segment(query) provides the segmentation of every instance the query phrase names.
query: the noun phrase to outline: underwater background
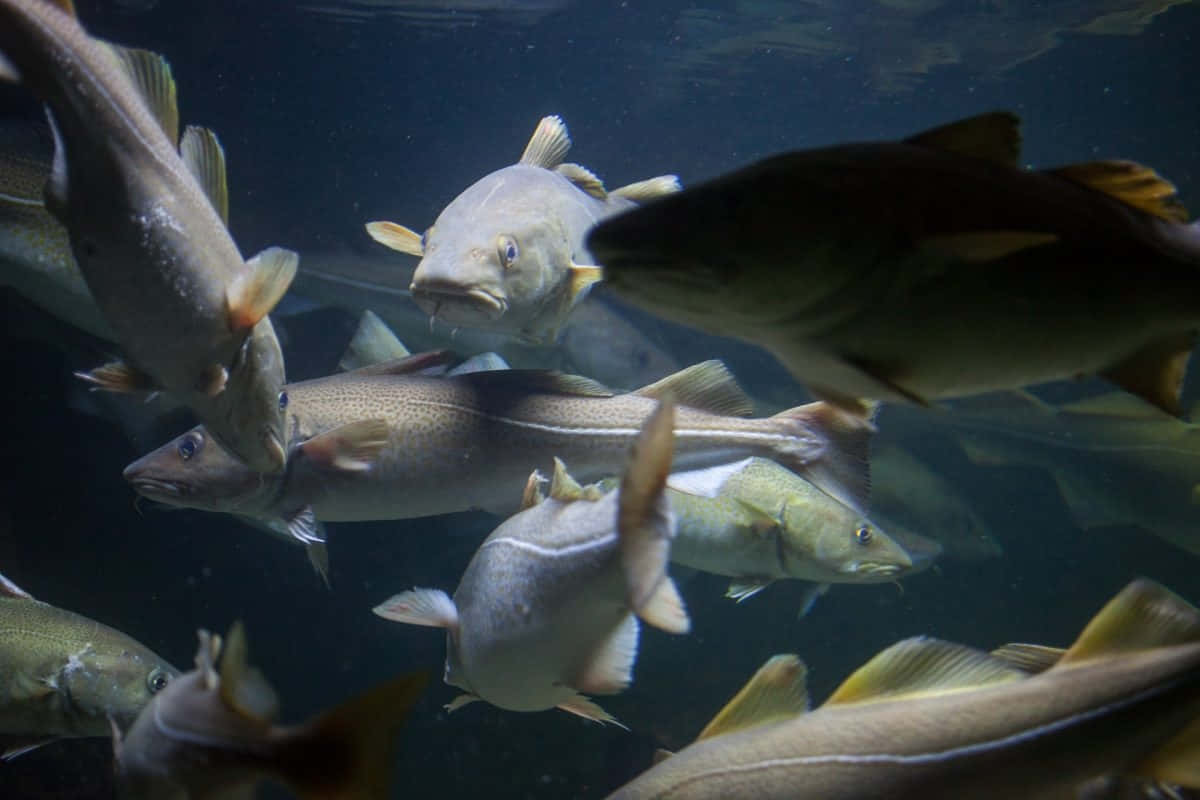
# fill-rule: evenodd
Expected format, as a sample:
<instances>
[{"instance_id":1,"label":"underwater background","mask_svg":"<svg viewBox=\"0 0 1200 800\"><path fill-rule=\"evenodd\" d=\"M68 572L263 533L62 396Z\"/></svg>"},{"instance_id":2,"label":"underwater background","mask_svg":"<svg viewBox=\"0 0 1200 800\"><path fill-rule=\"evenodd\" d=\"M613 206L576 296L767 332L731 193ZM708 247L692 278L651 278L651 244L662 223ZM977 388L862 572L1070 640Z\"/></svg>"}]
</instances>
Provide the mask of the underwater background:
<instances>
[{"instance_id":1,"label":"underwater background","mask_svg":"<svg viewBox=\"0 0 1200 800\"><path fill-rule=\"evenodd\" d=\"M232 234L244 254L275 243L300 251L302 268L329 254L352 254L411 270L415 260L382 249L362 232L368 219L395 219L420 229L475 178L516 160L539 117L559 113L570 128L575 159L613 186L672 171L688 186L775 152L850 140L897 138L982 111L1010 108L1024 119L1022 163L1040 167L1101 158L1130 158L1151 166L1178 186L1184 205L1200 208L1200 104L1195 90L1200 4L1131 0L1018 1L610 2L285 3L82 0L76 4L83 25L97 37L164 53L176 76L182 120L215 129L228 159ZM392 624L369 613L381 599L415 585L453 589L479 541L500 521L484 512L389 522L328 524L332 591L321 585L299 551L221 515L136 506L120 469L193 424L182 411L156 420L135 401L90 396L71 374L113 354L110 347L46 315L9 290L0 290L4 423L0 515L0 570L38 598L118 627L181 668L190 665L198 626L222 632L236 618L246 622L252 659L277 689L286 721L300 720L396 673L428 668L434 679L401 733L395 797L599 798L646 768L656 747L681 748L768 656L793 651L806 660L813 699L819 702L851 670L899 638L924 633L987 648L1012 640L1065 645L1104 602L1137 574L1154 578L1192 601L1200 600L1197 557L1130 525L1079 530L1045 471L972 465L931 411L884 409L876 445L901 441L953 485L1004 552L986 559L943 556L934 567L899 584L837 585L800 619L803 586L784 580L740 605L722 597L727 579L675 569L693 621L692 634L680 638L644 628L632 687L602 704L631 730L587 722L557 711L522 715L479 703L448 716L442 708L457 693L440 682L446 642L442 632ZM0 798L111 797L111 745L104 739L61 741L0 767ZM720 356L751 395L776 408L804 401L804 391L764 352L629 312L641 332L680 365ZM331 373L354 328L356 316L313 299L276 314L291 382ZM37 119L38 107L19 89L2 87L0 112ZM1131 486L1114 474L1111 489L1155 507L1155 484ZM1189 383L1184 408L1197 401Z\"/></svg>"}]
</instances>

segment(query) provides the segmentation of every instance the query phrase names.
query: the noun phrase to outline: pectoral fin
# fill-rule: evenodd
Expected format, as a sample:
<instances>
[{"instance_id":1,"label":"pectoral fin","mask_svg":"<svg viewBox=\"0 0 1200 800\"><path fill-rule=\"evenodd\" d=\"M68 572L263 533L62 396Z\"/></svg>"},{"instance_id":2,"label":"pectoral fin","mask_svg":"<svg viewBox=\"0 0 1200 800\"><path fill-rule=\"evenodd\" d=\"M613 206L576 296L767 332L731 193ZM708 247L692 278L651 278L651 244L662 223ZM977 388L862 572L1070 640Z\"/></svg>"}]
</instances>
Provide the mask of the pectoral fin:
<instances>
[{"instance_id":1,"label":"pectoral fin","mask_svg":"<svg viewBox=\"0 0 1200 800\"><path fill-rule=\"evenodd\" d=\"M725 593L725 597L733 599L739 603L757 594L774 582L774 578L764 577L752 577L748 576L734 579L730 584Z\"/></svg>"},{"instance_id":2,"label":"pectoral fin","mask_svg":"<svg viewBox=\"0 0 1200 800\"><path fill-rule=\"evenodd\" d=\"M628 687L632 679L632 670L637 657L639 625L636 615L629 614L601 646L588 660L579 674L570 685L581 692L597 694L611 694L619 692Z\"/></svg>"},{"instance_id":3,"label":"pectoral fin","mask_svg":"<svg viewBox=\"0 0 1200 800\"><path fill-rule=\"evenodd\" d=\"M600 266L580 265L571 263L569 269L568 304L572 307L583 299L594 284L603 280L603 270Z\"/></svg>"},{"instance_id":4,"label":"pectoral fin","mask_svg":"<svg viewBox=\"0 0 1200 800\"><path fill-rule=\"evenodd\" d=\"M718 713L698 735L697 741L793 717L809 710L809 700L806 684L807 668L798 656L789 654L772 656L746 684Z\"/></svg>"},{"instance_id":5,"label":"pectoral fin","mask_svg":"<svg viewBox=\"0 0 1200 800\"><path fill-rule=\"evenodd\" d=\"M153 392L158 390L157 384L151 376L121 361L112 361L86 372L75 372L75 376L94 385L93 390L108 391L122 393Z\"/></svg>"},{"instance_id":6,"label":"pectoral fin","mask_svg":"<svg viewBox=\"0 0 1200 800\"><path fill-rule=\"evenodd\" d=\"M377 242L394 250L418 257L423 257L423 248L421 235L406 227L393 222L383 221L374 221L365 224L366 232Z\"/></svg>"},{"instance_id":7,"label":"pectoral fin","mask_svg":"<svg viewBox=\"0 0 1200 800\"><path fill-rule=\"evenodd\" d=\"M227 707L247 718L261 722L272 722L278 714L279 706L278 696L259 670L248 664L248 648L243 624L237 620L231 627L222 647L220 670L220 694Z\"/></svg>"},{"instance_id":8,"label":"pectoral fin","mask_svg":"<svg viewBox=\"0 0 1200 800\"><path fill-rule=\"evenodd\" d=\"M455 630L459 624L457 609L453 601L444 591L425 588L415 588L393 596L373 609L374 614L389 620L409 624Z\"/></svg>"},{"instance_id":9,"label":"pectoral fin","mask_svg":"<svg viewBox=\"0 0 1200 800\"><path fill-rule=\"evenodd\" d=\"M448 713L452 713L467 705L482 700L478 696L470 693L465 693L457 696L449 703L442 706Z\"/></svg>"},{"instance_id":10,"label":"pectoral fin","mask_svg":"<svg viewBox=\"0 0 1200 800\"><path fill-rule=\"evenodd\" d=\"M361 472L369 469L379 456L381 451L388 446L390 431L388 423L382 419L371 419L348 423L311 438L299 446L299 450L312 461L328 468L349 472Z\"/></svg>"},{"instance_id":11,"label":"pectoral fin","mask_svg":"<svg viewBox=\"0 0 1200 800\"><path fill-rule=\"evenodd\" d=\"M264 250L246 262L246 269L240 272L231 282L226 291L226 298L230 331L248 331L272 310L290 286L298 269L299 257L295 252L277 247L272 247Z\"/></svg>"},{"instance_id":12,"label":"pectoral fin","mask_svg":"<svg viewBox=\"0 0 1200 800\"><path fill-rule=\"evenodd\" d=\"M571 698L558 704L559 709L602 724L612 724L627 730L628 728L595 703L582 695L576 695Z\"/></svg>"}]
</instances>

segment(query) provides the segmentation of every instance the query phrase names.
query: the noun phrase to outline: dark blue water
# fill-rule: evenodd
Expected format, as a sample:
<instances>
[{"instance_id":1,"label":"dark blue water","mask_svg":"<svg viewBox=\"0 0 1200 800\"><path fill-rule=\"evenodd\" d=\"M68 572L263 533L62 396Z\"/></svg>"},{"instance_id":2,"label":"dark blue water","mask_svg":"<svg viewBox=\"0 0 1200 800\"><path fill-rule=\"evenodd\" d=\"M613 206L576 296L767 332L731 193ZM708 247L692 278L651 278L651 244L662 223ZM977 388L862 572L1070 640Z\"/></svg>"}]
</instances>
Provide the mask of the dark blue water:
<instances>
[{"instance_id":1,"label":"dark blue water","mask_svg":"<svg viewBox=\"0 0 1200 800\"><path fill-rule=\"evenodd\" d=\"M177 79L182 120L215 128L228 154L232 231L244 253L277 243L303 252L345 250L388 258L362 231L365 220L394 219L421 230L464 187L485 173L515 161L540 116L562 114L576 143L570 155L614 186L669 171L692 184L770 153L842 140L896 137L985 110L1011 108L1025 121L1023 161L1038 167L1108 157L1136 158L1176 182L1186 204L1200 206L1200 108L1193 85L1200 7L1184 3L1157 16L1136 36L1080 33L1089 20L1134 4L1068 2L952 3L901 18L875 3L814 4L574 2L537 14L460 13L458 26L424 25L385 14L355 22L278 3L162 3L138 13L98 0L78 3L79 16L94 35L165 53ZM286 720L300 719L398 672L424 667L435 677L402 736L396 797L599 797L645 768L655 747L681 748L768 655L795 651L808 661L813 698L822 698L853 668L897 638L922 633L986 647L1013 640L1066 645L1098 607L1135 575L1151 576L1193 600L1200 600L1195 558L1132 526L1079 531L1044 471L978 468L937 428L880 418L881 439L905 442L938 468L989 525L1005 555L984 561L953 560L897 585L835 587L806 619L797 618L803 587L783 583L738 606L722 597L726 580L699 573L682 587L695 627L687 638L643 630L634 686L601 704L632 730L603 727L561 713L517 714L477 703L448 718L441 708L457 691L439 683L445 644L441 632L386 623L369 610L388 595L415 585L452 589L477 544L497 522L486 514L329 526L333 591L318 584L300 551L215 514L137 510L121 467L191 424L184 416L152 422L134 440L114 419L76 411L72 373L111 353L4 290L2 363L4 420L0 516L0 569L39 598L120 627L180 666L191 665L197 626L223 631L234 618L247 621L252 658L278 689ZM110 751L107 741L61 742L0 768L0 797L109 797ZM684 364L721 354L756 396L805 398L784 372L757 351L650 324L651 333ZM282 321L290 379L331 373L355 319L328 308ZM799 54L777 43L796 24L816 25L825 55ZM13 115L37 111L19 90L5 89L0 98ZM929 52L959 61L913 72Z\"/></svg>"}]
</instances>

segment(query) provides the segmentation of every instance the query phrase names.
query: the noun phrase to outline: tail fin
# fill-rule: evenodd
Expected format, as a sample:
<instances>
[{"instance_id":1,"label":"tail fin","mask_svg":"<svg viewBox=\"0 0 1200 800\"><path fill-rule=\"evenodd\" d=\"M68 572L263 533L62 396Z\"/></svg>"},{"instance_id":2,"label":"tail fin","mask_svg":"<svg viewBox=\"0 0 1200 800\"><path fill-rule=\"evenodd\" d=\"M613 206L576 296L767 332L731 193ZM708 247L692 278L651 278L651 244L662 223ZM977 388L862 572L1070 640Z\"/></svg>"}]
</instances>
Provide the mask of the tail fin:
<instances>
[{"instance_id":1,"label":"tail fin","mask_svg":"<svg viewBox=\"0 0 1200 800\"><path fill-rule=\"evenodd\" d=\"M831 496L852 508L865 512L868 506L870 487L869 453L871 436L875 430L872 418L876 407L868 407L866 416L852 413L822 401L811 403L781 412L772 417L796 429L805 442L794 449L783 448L778 454L778 462L800 474ZM826 438L825 445L815 454L809 442L814 431Z\"/></svg>"},{"instance_id":2,"label":"tail fin","mask_svg":"<svg viewBox=\"0 0 1200 800\"><path fill-rule=\"evenodd\" d=\"M313 800L364 800L389 797L394 757L396 731L411 710L426 685L427 674L414 673L391 680L300 726L285 731L279 752L278 774L300 797Z\"/></svg>"}]
</instances>

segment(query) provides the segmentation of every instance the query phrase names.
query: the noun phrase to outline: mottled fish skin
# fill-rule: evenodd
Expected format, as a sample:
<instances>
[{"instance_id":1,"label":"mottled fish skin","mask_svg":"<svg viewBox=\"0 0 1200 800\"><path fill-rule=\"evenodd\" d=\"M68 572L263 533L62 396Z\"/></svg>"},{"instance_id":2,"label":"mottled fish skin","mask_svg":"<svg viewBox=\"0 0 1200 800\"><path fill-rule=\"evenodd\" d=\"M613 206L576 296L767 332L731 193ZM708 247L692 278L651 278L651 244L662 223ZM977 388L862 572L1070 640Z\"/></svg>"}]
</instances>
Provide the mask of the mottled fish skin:
<instances>
[{"instance_id":1,"label":"mottled fish skin","mask_svg":"<svg viewBox=\"0 0 1200 800\"><path fill-rule=\"evenodd\" d=\"M0 733L7 740L44 741L60 737L106 737L110 734L109 716L126 726L177 673L175 668L126 634L78 614L23 596L16 596L0 588Z\"/></svg>"},{"instance_id":2,"label":"mottled fish skin","mask_svg":"<svg viewBox=\"0 0 1200 800\"><path fill-rule=\"evenodd\" d=\"M73 254L103 315L133 365L192 407L229 447L258 469L271 471L283 468L282 417L274 402L285 380L278 344L266 315L243 324L230 307L227 293L237 278L248 279L250 271L213 204L183 161L169 132L148 104L156 102L175 127L174 92L169 75L156 56L133 51L132 60L162 86L160 101L147 101L131 77L131 70L114 47L88 36L70 12L43 0L3 0L0 4L0 50L18 71L20 81L49 106L56 142L55 166L47 186L47 208L69 231ZM252 346L273 348L265 358L278 364L270 376L255 372L260 384L233 394L219 391L223 375L233 375L252 326L261 326Z\"/></svg>"},{"instance_id":3,"label":"mottled fish skin","mask_svg":"<svg viewBox=\"0 0 1200 800\"><path fill-rule=\"evenodd\" d=\"M896 580L911 571L914 565L907 552L880 527L856 509L841 503L789 470L769 460L754 458L723 482L716 497L705 497L674 490L668 490L679 528L671 549L672 562L707 572L766 583L779 579L797 579L826 583L876 583Z\"/></svg>"},{"instance_id":4,"label":"mottled fish skin","mask_svg":"<svg viewBox=\"0 0 1200 800\"><path fill-rule=\"evenodd\" d=\"M990 114L946 126L899 142L851 144L779 155L598 224L587 239L613 290L628 300L677 322L756 343L770 351L818 396L847 404L860 397L916 403L1098 373L1176 414L1178 391L1200 318L1200 293L1193 278L1200 263L1200 226L1185 224L1172 187L1146 168L1127 162L1108 162L1037 171L1019 168L1017 121L1011 114ZM1111 179L1113 196L1093 187ZM1124 185L1133 199L1126 203L1115 196Z\"/></svg>"},{"instance_id":5,"label":"mottled fish skin","mask_svg":"<svg viewBox=\"0 0 1200 800\"><path fill-rule=\"evenodd\" d=\"M707 736L667 758L609 796L613 800L696 800L735 797L799 800L882 797L911 800L963 798L1056 800L1076 796L1080 785L1110 773L1135 773L1169 782L1195 782L1195 738L1188 733L1200 710L1200 646L1195 608L1180 616L1177 597L1162 603L1164 589L1139 580L1115 598L1097 619L1131 594L1143 594L1142 611L1115 628L1089 625L1071 650L1057 651L1057 663L1025 669L1001 656L1004 647L992 654L924 637L905 640L884 651L846 680L824 705L808 713L793 711L756 724L751 720L728 732ZM1091 653L1079 652L1089 636Z\"/></svg>"},{"instance_id":6,"label":"mottled fish skin","mask_svg":"<svg viewBox=\"0 0 1200 800\"><path fill-rule=\"evenodd\" d=\"M139 493L164 503L257 516L288 517L298 509L311 505L318 519L332 521L412 518L475 509L512 513L531 469L549 471L556 456L568 463L579 481L592 481L619 473L640 424L657 400L632 393L606 397L546 392L535 385L549 373L506 371L441 378L409 375L361 375L346 373L287 386L289 441L301 442L349 423L382 418L390 428L389 443L368 470L336 471L298 458L283 476L257 475L218 450L202 429L195 429L126 467L125 476ZM677 412L675 463L679 469L696 469L758 455L801 466L821 463L833 448L825 432L804 416L751 419L715 414L680 405ZM181 459L181 446L190 453Z\"/></svg>"}]
</instances>

